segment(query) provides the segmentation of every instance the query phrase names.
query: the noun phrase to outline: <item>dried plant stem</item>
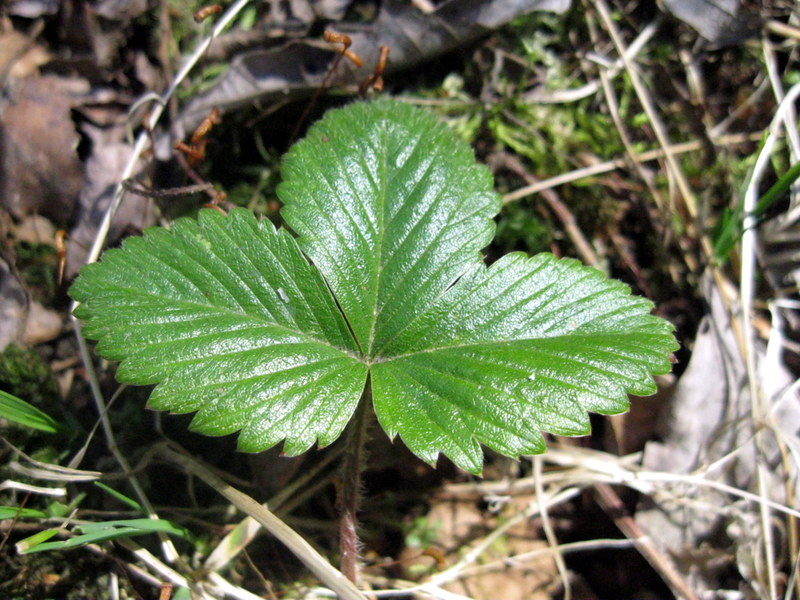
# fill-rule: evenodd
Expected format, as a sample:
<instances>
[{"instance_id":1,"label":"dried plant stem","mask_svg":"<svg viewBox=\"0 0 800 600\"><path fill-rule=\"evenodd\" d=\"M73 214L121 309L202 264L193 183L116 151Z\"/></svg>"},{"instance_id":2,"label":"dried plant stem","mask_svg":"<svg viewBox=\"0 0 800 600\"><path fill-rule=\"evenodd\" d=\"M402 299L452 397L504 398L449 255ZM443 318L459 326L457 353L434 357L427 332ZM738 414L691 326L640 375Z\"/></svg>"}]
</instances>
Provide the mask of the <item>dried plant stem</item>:
<instances>
[{"instance_id":1,"label":"dried plant stem","mask_svg":"<svg viewBox=\"0 0 800 600\"><path fill-rule=\"evenodd\" d=\"M215 37L224 30L247 4L250 0L237 0L219 21L213 31L195 50L175 77L166 91L160 96L151 113L146 126L139 134L135 142L132 153L115 188L113 197L100 222L97 233L89 252L86 262L91 263L97 260L107 239L113 217L122 201L126 190L124 182L132 177L151 138L151 133L158 123L167 104L179 86L206 51ZM117 446L113 430L107 416L108 405L99 384L99 380L79 320L73 315L78 303L73 302L70 311L70 316L75 332L81 357L87 372L87 376L92 394L106 440L107 446L128 477L138 497L149 517L155 519L157 515L139 481L135 476L127 459ZM187 571L189 570L171 540L160 533L163 554L169 562L177 564ZM200 598L210 597L201 590L195 594Z\"/></svg>"},{"instance_id":2,"label":"dried plant stem","mask_svg":"<svg viewBox=\"0 0 800 600\"><path fill-rule=\"evenodd\" d=\"M551 188L541 189L540 193L553 212L561 222L565 231L575 247L578 254L584 262L602 271L602 263L589 242L580 229L574 216L569 209ZM527 184L535 184L540 182L533 175L528 172L518 158L509 154L504 154L501 158L504 166L525 180Z\"/></svg>"},{"instance_id":3,"label":"dried plant stem","mask_svg":"<svg viewBox=\"0 0 800 600\"><path fill-rule=\"evenodd\" d=\"M159 519L158 514L149 499L141 483L134 473L128 460L117 444L115 434L108 415L108 405L126 388L122 385L108 404L105 401L86 340L82 333L82 325L72 312L71 316L77 339L79 352L87 372L87 377L106 442L107 447L126 475L148 517L152 519ZM170 539L160 531L159 536L161 543L162 551L168 562L175 563L185 567L179 553Z\"/></svg>"},{"instance_id":4,"label":"dried plant stem","mask_svg":"<svg viewBox=\"0 0 800 600\"><path fill-rule=\"evenodd\" d=\"M744 354L748 375L754 443L757 453L756 471L758 492L761 499L760 510L764 555L768 593L771 598L777 597L777 588L772 521L772 512L766 501L770 496L766 460L766 430L763 425L771 425L769 401L764 396L758 372L756 353L755 331L752 322L754 307L756 272L757 222L754 212L757 204L759 185L768 166L780 134L786 124L787 116L791 114L794 102L800 94L800 84L796 84L786 93L777 110L769 129L769 133L757 158L750 181L744 195L744 218L741 250L742 262L740 275L741 321L745 337Z\"/></svg>"},{"instance_id":5,"label":"dried plant stem","mask_svg":"<svg viewBox=\"0 0 800 600\"><path fill-rule=\"evenodd\" d=\"M674 592L676 596L688 600L698 600L698 596L689 587L668 557L658 550L650 537L643 532L611 486L604 483L597 483L594 487L595 497L599 504L614 521L618 528L630 539L641 554Z\"/></svg>"},{"instance_id":6,"label":"dried plant stem","mask_svg":"<svg viewBox=\"0 0 800 600\"><path fill-rule=\"evenodd\" d=\"M627 158L619 158L613 160L581 168L527 185L504 195L503 199L504 203L516 201L548 189L583 179L625 168L629 165ZM751 134L735 134L721 136L713 140L716 144L725 145L738 144L761 140L762 132L756 132ZM700 150L703 146L700 140L672 145L669 150L675 155ZM635 162L647 162L662 159L666 154L663 149L658 148L630 157Z\"/></svg>"},{"instance_id":7,"label":"dried plant stem","mask_svg":"<svg viewBox=\"0 0 800 600\"><path fill-rule=\"evenodd\" d=\"M572 600L572 591L569 574L565 561L561 553L558 549L559 544L550 520L547 505L544 499L546 498L544 487L541 480L542 472L542 464L543 460L541 456L532 457L534 473L534 483L536 487L536 495L537 499L540 504L540 515L543 530L549 546L553 551L553 559L562 582L564 600Z\"/></svg>"},{"instance_id":8,"label":"dried plant stem","mask_svg":"<svg viewBox=\"0 0 800 600\"><path fill-rule=\"evenodd\" d=\"M120 181L115 188L112 200L105 212L98 228L97 234L88 255L86 262L91 263L98 259L107 238L112 219L122 201L125 191L122 182L134 176L136 168L142 155L150 142L150 132L155 128L170 100L179 86L205 54L214 39L229 26L239 13L243 10L250 0L237 0L216 23L210 35L201 42L187 59L165 92L159 97L150 114L146 126L136 139L132 154L121 174Z\"/></svg>"},{"instance_id":9,"label":"dried plant stem","mask_svg":"<svg viewBox=\"0 0 800 600\"><path fill-rule=\"evenodd\" d=\"M675 181L680 192L686 209L690 217L695 220L698 218L699 213L696 199L686 177L675 158L666 128L659 116L654 103L646 87L640 78L638 68L628 56L620 33L611 16L611 12L605 0L594 0L594 5L602 22L613 42L619 54L630 81L653 129L655 135L661 147L665 152L664 156L668 169Z\"/></svg>"},{"instance_id":10,"label":"dried plant stem","mask_svg":"<svg viewBox=\"0 0 800 600\"><path fill-rule=\"evenodd\" d=\"M229 485L198 461L173 444L165 443L159 447L159 455L171 462L180 466L188 472L198 477L243 512L258 521L266 530L280 541L327 586L343 600L364 600L364 596L342 574L333 567L302 537L271 512L267 507Z\"/></svg>"},{"instance_id":11,"label":"dried plant stem","mask_svg":"<svg viewBox=\"0 0 800 600\"><path fill-rule=\"evenodd\" d=\"M340 452L329 452L319 463L318 463L288 484L269 500L268 504L279 517L291 511L294 506L301 503L318 491L322 485L329 485L329 479L320 475L329 465L332 461L339 457ZM221 539L205 561L203 567L208 572L216 572L247 548L262 528L260 523L251 516L247 516L234 527ZM313 483L314 479L318 479L317 483Z\"/></svg>"},{"instance_id":12,"label":"dried plant stem","mask_svg":"<svg viewBox=\"0 0 800 600\"><path fill-rule=\"evenodd\" d=\"M666 202L653 182L653 176L647 173L642 162L636 160L636 154L632 142L619 111L619 104L611 80L613 75L600 66L599 75L604 96L609 109L609 113L613 121L632 167L647 187L658 208L663 214L666 210ZM587 23L590 36L595 47L600 47L600 38L590 11L587 11Z\"/></svg>"},{"instance_id":13,"label":"dried plant stem","mask_svg":"<svg viewBox=\"0 0 800 600\"><path fill-rule=\"evenodd\" d=\"M369 425L372 414L372 400L371 385L368 381L350 426L350 432L346 439L346 445L344 453L342 477L338 493L337 503L341 512L339 528L339 537L341 570L350 581L357 585L359 584L359 543L357 529L357 514L359 509L362 489L362 475L366 459L366 447Z\"/></svg>"}]
</instances>

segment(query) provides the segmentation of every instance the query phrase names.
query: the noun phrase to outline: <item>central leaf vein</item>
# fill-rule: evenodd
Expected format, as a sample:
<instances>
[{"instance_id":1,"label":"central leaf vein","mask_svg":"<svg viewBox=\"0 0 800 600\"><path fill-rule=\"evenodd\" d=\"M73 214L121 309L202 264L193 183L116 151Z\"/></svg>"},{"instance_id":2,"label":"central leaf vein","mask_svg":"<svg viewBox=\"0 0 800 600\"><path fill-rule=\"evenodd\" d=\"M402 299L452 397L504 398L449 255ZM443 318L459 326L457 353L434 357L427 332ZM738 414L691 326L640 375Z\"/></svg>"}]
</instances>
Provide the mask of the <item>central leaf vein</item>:
<instances>
[{"instance_id":1,"label":"central leaf vein","mask_svg":"<svg viewBox=\"0 0 800 600\"><path fill-rule=\"evenodd\" d=\"M377 256L375 260L376 270L375 274L376 282L375 289L371 290L372 296L370 304L371 314L371 320L365 352L365 356L371 356L377 328L378 300L383 282L381 275L383 267L384 246L386 238L385 224L387 220L386 215L389 205L387 201L388 185L387 177L389 145L387 139L386 123L382 122L376 136L380 136L380 143L376 153L378 157L378 182L375 187L376 192L375 199L375 212L377 236L373 251Z\"/></svg>"}]
</instances>

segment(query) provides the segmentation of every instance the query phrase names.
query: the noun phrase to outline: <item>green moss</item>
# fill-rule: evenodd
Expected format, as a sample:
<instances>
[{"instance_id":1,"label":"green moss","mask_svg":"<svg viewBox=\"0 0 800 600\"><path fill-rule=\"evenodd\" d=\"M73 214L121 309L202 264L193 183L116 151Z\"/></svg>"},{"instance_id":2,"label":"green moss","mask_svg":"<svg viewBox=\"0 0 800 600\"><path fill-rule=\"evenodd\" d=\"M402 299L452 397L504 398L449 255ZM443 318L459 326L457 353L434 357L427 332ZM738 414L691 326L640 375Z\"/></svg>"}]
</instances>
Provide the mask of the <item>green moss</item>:
<instances>
[{"instance_id":1,"label":"green moss","mask_svg":"<svg viewBox=\"0 0 800 600\"><path fill-rule=\"evenodd\" d=\"M57 274L59 261L54 246L50 244L21 242L15 246L17 268L26 288L30 292L34 299L45 305L51 305L58 290Z\"/></svg>"},{"instance_id":2,"label":"green moss","mask_svg":"<svg viewBox=\"0 0 800 600\"><path fill-rule=\"evenodd\" d=\"M58 398L58 387L55 379L49 367L36 350L10 344L0 355L0 389L19 397L44 410Z\"/></svg>"},{"instance_id":3,"label":"green moss","mask_svg":"<svg viewBox=\"0 0 800 600\"><path fill-rule=\"evenodd\" d=\"M533 212L532 208L522 203L513 203L505 205L498 220L496 235L492 245L502 254L512 251L522 251L532 254L549 250L552 239L552 226Z\"/></svg>"}]
</instances>

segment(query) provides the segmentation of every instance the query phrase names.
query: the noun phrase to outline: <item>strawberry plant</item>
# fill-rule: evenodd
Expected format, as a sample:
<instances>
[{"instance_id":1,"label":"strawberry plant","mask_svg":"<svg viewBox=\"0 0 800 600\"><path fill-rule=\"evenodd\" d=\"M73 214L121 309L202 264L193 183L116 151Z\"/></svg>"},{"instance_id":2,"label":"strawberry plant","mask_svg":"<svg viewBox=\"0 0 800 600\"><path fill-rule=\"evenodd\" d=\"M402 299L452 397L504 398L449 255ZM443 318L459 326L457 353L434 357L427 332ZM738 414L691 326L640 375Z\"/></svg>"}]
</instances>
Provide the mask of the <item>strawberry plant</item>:
<instances>
[{"instance_id":1,"label":"strawberry plant","mask_svg":"<svg viewBox=\"0 0 800 600\"><path fill-rule=\"evenodd\" d=\"M226 217L212 210L202 210L197 219L179 219L170 229L154 228L106 253L101 262L85 267L71 290L88 337L99 340L96 352L119 363L118 380L139 385L156 384L148 406L177 413L196 412L191 429L210 436L239 432L238 448L255 453L282 442L287 456L335 441L353 419L342 534L352 542L364 425L373 411L386 435L400 438L415 455L432 464L442 453L467 472L480 473L483 460L481 444L512 457L545 451L542 431L571 436L589 433L589 413L616 414L628 408L628 394L647 395L656 391L651 374L668 372L675 343L670 324L650 314L652 303L575 260L511 253L487 267L480 252L491 240L501 202L486 168L477 164L470 149L428 113L397 101L359 102L328 113L285 157L280 195L283 217L293 233L239 208Z\"/></svg>"}]
</instances>

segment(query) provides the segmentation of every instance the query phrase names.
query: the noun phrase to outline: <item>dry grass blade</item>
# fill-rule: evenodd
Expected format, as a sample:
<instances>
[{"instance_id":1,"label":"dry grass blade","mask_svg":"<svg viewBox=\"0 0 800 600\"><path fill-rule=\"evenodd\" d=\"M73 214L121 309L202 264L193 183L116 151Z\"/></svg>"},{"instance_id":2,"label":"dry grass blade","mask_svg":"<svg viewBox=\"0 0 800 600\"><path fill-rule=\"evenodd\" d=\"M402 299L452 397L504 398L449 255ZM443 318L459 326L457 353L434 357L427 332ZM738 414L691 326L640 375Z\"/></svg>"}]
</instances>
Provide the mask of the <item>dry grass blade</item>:
<instances>
[{"instance_id":1,"label":"dry grass blade","mask_svg":"<svg viewBox=\"0 0 800 600\"><path fill-rule=\"evenodd\" d=\"M599 163L526 185L503 196L503 202L508 203L522 199L548 189L617 170L626 168L629 164L627 158L620 158L613 160ZM736 145L761 140L761 132L749 134L739 134L723 135L713 140L720 145ZM663 149L656 149L634 155L631 159L636 163L643 163L662 159L667 155L667 151ZM670 146L669 152L673 155L699 151L703 147L701 141L691 141Z\"/></svg>"},{"instance_id":2,"label":"dry grass blade","mask_svg":"<svg viewBox=\"0 0 800 600\"><path fill-rule=\"evenodd\" d=\"M244 513L250 516L262 525L268 532L279 540L326 585L344 600L365 600L365 596L339 571L332 567L329 562L299 535L263 505L229 485L200 463L187 454L165 444L160 450L161 456L199 478L223 496Z\"/></svg>"},{"instance_id":3,"label":"dry grass blade","mask_svg":"<svg viewBox=\"0 0 800 600\"><path fill-rule=\"evenodd\" d=\"M135 175L134 171L150 140L150 133L158 123L169 100L206 51L215 37L224 30L247 4L249 0L240 0L231 6L215 27L213 31L195 50L155 105L146 126L136 139L133 152L115 189L114 196L103 217L87 259L88 263L96 261L105 244L113 217L124 196L125 190L124 182ZM127 474L139 500L145 508L149 517L154 519L158 517L141 484L132 472L131 466L123 453L119 450L112 427L107 415L107 407L86 341L81 332L80 322L74 317L74 302L70 314L78 343L80 354L86 369L92 396L96 405L108 447L123 470ZM164 534L160 534L162 549L169 562L182 563L180 555L171 541ZM188 570L188 565L182 566Z\"/></svg>"},{"instance_id":4,"label":"dry grass blade","mask_svg":"<svg viewBox=\"0 0 800 600\"><path fill-rule=\"evenodd\" d=\"M51 463L42 462L33 458L9 442L4 438L0 438L1 441L11 450L33 466L34 467L27 467L13 460L9 465L10 468L35 479L41 479L53 481L91 481L99 479L103 474L98 471L91 471L75 469Z\"/></svg>"},{"instance_id":5,"label":"dry grass blade","mask_svg":"<svg viewBox=\"0 0 800 600\"><path fill-rule=\"evenodd\" d=\"M553 448L549 450L547 458L550 463L570 468L553 477L562 479L564 484L583 485L592 485L598 483L614 484L627 486L649 495L656 493L673 494L676 499L684 495L682 491L686 486L709 488L758 505L764 504L771 509L793 517L800 518L800 510L730 485L714 480L705 472L685 474L647 470L624 459L636 457L619 457L603 452L584 449L570 448L569 450ZM713 470L714 464L707 469Z\"/></svg>"},{"instance_id":6,"label":"dry grass blade","mask_svg":"<svg viewBox=\"0 0 800 600\"><path fill-rule=\"evenodd\" d=\"M252 516L248 516L237 524L217 545L204 562L204 568L211 572L217 571L243 551L256 536L261 529L261 524L255 520ZM336 452L331 452L322 460L312 468L283 488L268 504L274 507L277 515L290 510L292 506L302 502L308 497L319 491L318 487L328 484L323 478L316 486L309 485L314 478L341 454L341 450Z\"/></svg>"},{"instance_id":7,"label":"dry grass blade","mask_svg":"<svg viewBox=\"0 0 800 600\"><path fill-rule=\"evenodd\" d=\"M564 227L565 231L574 245L581 259L588 264L602 270L602 263L583 233L580 229L574 216L565 203L561 201L557 194L550 187L540 190L542 196ZM513 156L504 153L501 158L503 165L522 178L531 185L535 185L540 182L525 169L520 160Z\"/></svg>"},{"instance_id":8,"label":"dry grass blade","mask_svg":"<svg viewBox=\"0 0 800 600\"><path fill-rule=\"evenodd\" d=\"M483 479L473 478L440 462L436 471L410 461L399 442L386 449L372 439L362 530L365 592L339 572L334 545L340 448L333 444L302 458L235 455L230 438L204 439L193 458L180 447L151 442L185 417L127 419L143 397L126 386L111 387L114 365L101 364L73 319L78 351L63 337L34 348L57 378L67 418L88 432L78 440L10 438L0 490L19 515L4 522L0 545L55 523L45 510L69 502L75 509L69 521L91 523L137 511L198 533L180 539L149 536L143 547L128 539L81 547L74 563L48 553L10 556L0 576L30 587L40 560L76 574L79 561L93 564L81 586L103 585L81 596L129 597L134 587L149 598L188 594L202 600L271 598L430 598L446 600L548 599L565 597L800 598L800 411L797 407L800 317L800 186L770 188L771 209L755 218L751 213L774 178L800 159L797 114L798 8L791 3L742 4L742 12L757 11L745 43L714 45L692 22L670 11L671 0L647 4L581 0L582 11L528 13L427 70L420 66L406 79L403 48L392 46L392 91L402 89L403 101L427 106L472 145L478 161L488 163L506 203L496 222L499 237L484 250L489 263L504 249L569 255L617 277L654 302L656 314L673 321L681 344L673 378L608 429L596 429L589 446L629 455L617 456L554 442L544 457L508 462L488 453ZM125 150L104 178L102 203L91 204L100 231L79 238L71 231L15 240L12 250L53 271L52 245L68 280L89 245L88 262L95 262L112 238L138 233L157 219L121 230L127 210L172 220L196 209L178 197L194 191L217 196L202 177L225 182L230 206L243 205L278 222L282 209L273 192L280 179L280 156L304 107L297 99L321 82L333 54L318 50L294 53L322 23L293 13L301 4L320 18L322 4L349 5L360 22L324 21L351 35L367 66L377 58L372 16L385 25L458 15L461 4L495 15L478 1L409 0L404 22L389 12L387 3L340 0L255 2L238 0L202 8L191 21L193 8L158 0L132 21L98 20L128 24L117 33L126 54L91 80L85 67L91 93L114 81L113 111L93 103L72 108L65 120L88 142L79 149L89 187L89 158L107 154L95 127ZM213 147L196 172L185 163L180 182L148 156L168 151L164 121L199 156L215 112L191 135L210 89L225 97L218 76L227 68L237 83L276 71L276 56L299 74L259 88L265 95L245 106L226 99L226 127L214 129ZM7 2L0 11L15 29L32 25L27 36L53 50L59 61L77 47L55 30L57 19L20 17ZM318 109L347 102L357 76L332 97L320 88ZM267 532L284 541L308 568L283 551L276 562ZM97 417L69 412L93 400ZM163 485L166 466L185 486ZM32 457L67 456L63 467ZM137 196L164 199L145 210ZM380 65L360 90L372 83L380 88ZM57 14L88 3L66 0ZM2 73L0 79L10 93L14 74ZM732 212L736 229L720 233ZM116 563L129 580L106 569ZM515 3L494 2L500 13ZM34 597L21 587L12 597ZM52 295L63 300L66 283ZM141 89L155 90L132 102ZM191 447L193 432L179 442Z\"/></svg>"},{"instance_id":9,"label":"dry grass blade","mask_svg":"<svg viewBox=\"0 0 800 600\"><path fill-rule=\"evenodd\" d=\"M665 202L661 194L653 182L653 176L645 172L644 163L636 160L636 154L631 140L619 111L619 104L617 100L617 96L611 83L611 74L601 67L599 74L603 92L610 113L629 160L634 169L638 173L640 178L646 185L659 210L664 213L666 206ZM595 46L599 45L599 36L590 13L587 17L591 38Z\"/></svg>"},{"instance_id":10,"label":"dry grass blade","mask_svg":"<svg viewBox=\"0 0 800 600\"><path fill-rule=\"evenodd\" d=\"M685 175L675 159L666 129L656 110L655 105L649 92L640 77L637 66L629 59L623 42L617 27L612 18L610 10L605 0L594 0L594 5L619 54L639 100L652 126L657 139L665 153L665 158L670 173L677 183L687 210L690 216L695 219L699 216L697 202Z\"/></svg>"},{"instance_id":11,"label":"dry grass blade","mask_svg":"<svg viewBox=\"0 0 800 600\"><path fill-rule=\"evenodd\" d=\"M754 213L758 198L759 184L770 161L780 132L785 124L790 129L793 122L794 102L800 94L800 84L796 84L782 99L770 129L770 133L760 152L749 184L744 197L744 231L742 239L742 264L740 276L740 292L742 304L742 326L745 336L745 352L752 411L754 444L757 454L757 479L759 494L767 500L770 496L767 474L769 468L766 463L765 431L759 424L769 421L769 408L760 382L755 347L756 333L752 323L753 303L755 297L756 271L757 222ZM765 538L764 553L770 597L777 597L776 562L770 510L766 504L762 502L760 511L762 532ZM779 90L777 97L783 95Z\"/></svg>"},{"instance_id":12,"label":"dry grass blade","mask_svg":"<svg viewBox=\"0 0 800 600\"><path fill-rule=\"evenodd\" d=\"M533 460L536 497L542 508L540 513L541 517L543 530L545 534L547 541L551 548L558 572L562 582L564 600L571 600L572 596L572 589L567 567L563 556L558 550L558 542L550 520L547 508L546 501L548 497L545 493L542 481L542 464L543 460L541 456L535 456Z\"/></svg>"},{"instance_id":13,"label":"dry grass blade","mask_svg":"<svg viewBox=\"0 0 800 600\"><path fill-rule=\"evenodd\" d=\"M619 497L609 485L598 483L594 487L599 502L613 518L618 527L635 545L638 550L660 575L676 594L676 596L688 600L698 600L698 596L694 593L676 570L672 562L655 547L652 541L638 526L625 507Z\"/></svg>"},{"instance_id":14,"label":"dry grass blade","mask_svg":"<svg viewBox=\"0 0 800 600\"><path fill-rule=\"evenodd\" d=\"M215 38L219 36L248 4L250 0L239 0L232 5L228 9L215 25L211 34L204 39L187 59L166 90L155 104L144 129L136 139L133 152L123 172L121 179L116 188L113 199L105 213L98 229L97 235L87 257L87 263L95 262L99 257L106 240L113 216L122 200L124 195L125 189L123 182L133 177L136 166L151 140L149 132L153 131L160 120L166 107L180 85L199 62L206 52Z\"/></svg>"},{"instance_id":15,"label":"dry grass blade","mask_svg":"<svg viewBox=\"0 0 800 600\"><path fill-rule=\"evenodd\" d=\"M38 486L10 480L6 480L0 483L0 491L8 489L54 497L67 497L67 491L63 488L57 488Z\"/></svg>"},{"instance_id":16,"label":"dry grass blade","mask_svg":"<svg viewBox=\"0 0 800 600\"><path fill-rule=\"evenodd\" d=\"M100 423L104 433L107 447L123 470L135 492L138 499L144 508L149 518L155 519L159 518L141 483L135 475L127 458L121 451L117 443L115 433L108 416L108 404L113 402L115 395L107 405L98 379L86 340L83 336L81 325L75 316L71 314L80 354L87 372L90 389L98 411ZM171 540L164 533L159 533L163 553L169 562L180 562L180 555ZM121 393L122 387L118 389L117 394Z\"/></svg>"}]
</instances>

